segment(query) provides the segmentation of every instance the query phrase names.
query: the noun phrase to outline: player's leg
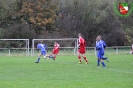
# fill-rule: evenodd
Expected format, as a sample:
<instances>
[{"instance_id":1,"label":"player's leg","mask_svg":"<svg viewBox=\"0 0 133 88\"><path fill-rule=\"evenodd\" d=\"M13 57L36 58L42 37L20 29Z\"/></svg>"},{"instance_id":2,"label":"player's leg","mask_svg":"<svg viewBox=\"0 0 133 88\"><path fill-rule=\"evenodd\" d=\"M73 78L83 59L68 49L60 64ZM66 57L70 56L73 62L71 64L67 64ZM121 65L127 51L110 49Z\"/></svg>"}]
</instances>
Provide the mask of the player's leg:
<instances>
[{"instance_id":1,"label":"player's leg","mask_svg":"<svg viewBox=\"0 0 133 88\"><path fill-rule=\"evenodd\" d=\"M79 51L78 54L79 64L83 63L82 62L82 59Z\"/></svg>"},{"instance_id":2,"label":"player's leg","mask_svg":"<svg viewBox=\"0 0 133 88\"><path fill-rule=\"evenodd\" d=\"M58 54L59 50L56 50L53 57L53 60L55 60L55 59Z\"/></svg>"},{"instance_id":3,"label":"player's leg","mask_svg":"<svg viewBox=\"0 0 133 88\"><path fill-rule=\"evenodd\" d=\"M88 61L85 55L85 54L86 53L82 54L82 56L86 62L87 65L88 63Z\"/></svg>"},{"instance_id":4,"label":"player's leg","mask_svg":"<svg viewBox=\"0 0 133 88\"><path fill-rule=\"evenodd\" d=\"M107 60L105 61L109 62L108 57L102 57L102 60Z\"/></svg>"},{"instance_id":5,"label":"player's leg","mask_svg":"<svg viewBox=\"0 0 133 88\"><path fill-rule=\"evenodd\" d=\"M41 54L38 54L38 58L36 62L34 63L39 63L40 59L40 56L43 54L39 53Z\"/></svg>"},{"instance_id":6,"label":"player's leg","mask_svg":"<svg viewBox=\"0 0 133 88\"><path fill-rule=\"evenodd\" d=\"M44 51L43 50L42 54L44 58L45 60L47 56L47 53Z\"/></svg>"},{"instance_id":7,"label":"player's leg","mask_svg":"<svg viewBox=\"0 0 133 88\"><path fill-rule=\"evenodd\" d=\"M87 65L88 63L88 61L85 55L86 51L86 49L85 48L82 48L81 47L80 52L82 55L82 56L86 62Z\"/></svg>"},{"instance_id":8,"label":"player's leg","mask_svg":"<svg viewBox=\"0 0 133 88\"><path fill-rule=\"evenodd\" d=\"M58 53L54 54L54 60L56 58L57 54Z\"/></svg>"},{"instance_id":9,"label":"player's leg","mask_svg":"<svg viewBox=\"0 0 133 88\"><path fill-rule=\"evenodd\" d=\"M53 57L53 53L49 55L49 58L52 58Z\"/></svg>"},{"instance_id":10,"label":"player's leg","mask_svg":"<svg viewBox=\"0 0 133 88\"><path fill-rule=\"evenodd\" d=\"M100 66L100 59L98 58L99 56L98 51L96 52L97 54L97 66Z\"/></svg>"},{"instance_id":11,"label":"player's leg","mask_svg":"<svg viewBox=\"0 0 133 88\"><path fill-rule=\"evenodd\" d=\"M101 57L100 61L101 59L101 65L102 63L103 67L107 67L106 66L103 60L102 61L102 57L104 57L104 52L101 52L100 59Z\"/></svg>"},{"instance_id":12,"label":"player's leg","mask_svg":"<svg viewBox=\"0 0 133 88\"><path fill-rule=\"evenodd\" d=\"M106 66L103 60L102 59L103 55L101 51L98 51L97 54L98 58L100 61L103 67L107 67Z\"/></svg>"},{"instance_id":13,"label":"player's leg","mask_svg":"<svg viewBox=\"0 0 133 88\"><path fill-rule=\"evenodd\" d=\"M98 55L100 56L98 57L103 67L107 67L106 66L103 60L102 59L102 55Z\"/></svg>"},{"instance_id":14,"label":"player's leg","mask_svg":"<svg viewBox=\"0 0 133 88\"><path fill-rule=\"evenodd\" d=\"M54 58L55 50L53 50L51 55L48 57L53 59Z\"/></svg>"},{"instance_id":15,"label":"player's leg","mask_svg":"<svg viewBox=\"0 0 133 88\"><path fill-rule=\"evenodd\" d=\"M50 55L46 54L44 57L44 59L48 57L49 59Z\"/></svg>"},{"instance_id":16,"label":"player's leg","mask_svg":"<svg viewBox=\"0 0 133 88\"><path fill-rule=\"evenodd\" d=\"M55 53L53 53L48 57L51 58L54 60L55 60Z\"/></svg>"},{"instance_id":17,"label":"player's leg","mask_svg":"<svg viewBox=\"0 0 133 88\"><path fill-rule=\"evenodd\" d=\"M101 58L100 61L103 67L107 67L106 66L103 60Z\"/></svg>"},{"instance_id":18,"label":"player's leg","mask_svg":"<svg viewBox=\"0 0 133 88\"><path fill-rule=\"evenodd\" d=\"M55 53L53 57L53 59L54 61L58 53Z\"/></svg>"},{"instance_id":19,"label":"player's leg","mask_svg":"<svg viewBox=\"0 0 133 88\"><path fill-rule=\"evenodd\" d=\"M101 59L97 58L97 66L100 66L100 60Z\"/></svg>"}]
</instances>

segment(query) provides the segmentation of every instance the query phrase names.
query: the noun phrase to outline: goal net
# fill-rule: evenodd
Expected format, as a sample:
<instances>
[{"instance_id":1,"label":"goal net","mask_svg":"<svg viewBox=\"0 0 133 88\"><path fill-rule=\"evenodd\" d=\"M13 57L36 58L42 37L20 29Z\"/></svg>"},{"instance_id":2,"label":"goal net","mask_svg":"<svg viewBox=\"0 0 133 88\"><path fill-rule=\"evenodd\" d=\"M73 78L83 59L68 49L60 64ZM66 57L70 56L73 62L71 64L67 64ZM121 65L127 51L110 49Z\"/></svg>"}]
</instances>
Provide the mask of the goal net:
<instances>
[{"instance_id":1,"label":"goal net","mask_svg":"<svg viewBox=\"0 0 133 88\"><path fill-rule=\"evenodd\" d=\"M77 55L77 49L78 39L76 38L64 38L60 39L33 39L32 42L32 52L31 56L34 56L36 53L36 56L39 52L37 48L36 49L38 42L38 41L42 41L42 43L47 45L48 47L48 54L51 54L52 50L54 46L54 42L56 41L60 46L59 56L60 55Z\"/></svg>"},{"instance_id":2,"label":"goal net","mask_svg":"<svg viewBox=\"0 0 133 88\"><path fill-rule=\"evenodd\" d=\"M0 39L0 56L29 56L29 39Z\"/></svg>"}]
</instances>

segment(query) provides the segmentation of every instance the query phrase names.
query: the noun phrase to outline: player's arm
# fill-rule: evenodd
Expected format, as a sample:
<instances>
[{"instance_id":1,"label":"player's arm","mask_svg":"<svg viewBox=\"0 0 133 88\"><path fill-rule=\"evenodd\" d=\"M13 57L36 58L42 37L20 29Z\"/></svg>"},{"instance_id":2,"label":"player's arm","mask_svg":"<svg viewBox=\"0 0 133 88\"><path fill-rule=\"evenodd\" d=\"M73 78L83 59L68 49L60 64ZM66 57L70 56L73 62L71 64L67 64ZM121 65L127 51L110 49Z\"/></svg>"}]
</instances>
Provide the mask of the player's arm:
<instances>
[{"instance_id":1,"label":"player's arm","mask_svg":"<svg viewBox=\"0 0 133 88\"><path fill-rule=\"evenodd\" d=\"M82 43L82 41L83 43L82 38L79 38L78 46L76 47L79 47Z\"/></svg>"},{"instance_id":2,"label":"player's arm","mask_svg":"<svg viewBox=\"0 0 133 88\"><path fill-rule=\"evenodd\" d=\"M103 47L106 48L107 46L105 42L103 40Z\"/></svg>"},{"instance_id":3,"label":"player's arm","mask_svg":"<svg viewBox=\"0 0 133 88\"><path fill-rule=\"evenodd\" d=\"M79 44L76 46L79 47L81 45Z\"/></svg>"},{"instance_id":4,"label":"player's arm","mask_svg":"<svg viewBox=\"0 0 133 88\"><path fill-rule=\"evenodd\" d=\"M40 47L39 43L37 46L37 51L39 51Z\"/></svg>"},{"instance_id":5,"label":"player's arm","mask_svg":"<svg viewBox=\"0 0 133 88\"><path fill-rule=\"evenodd\" d=\"M80 47L80 43L81 43L79 39L79 41L77 47Z\"/></svg>"},{"instance_id":6,"label":"player's arm","mask_svg":"<svg viewBox=\"0 0 133 88\"><path fill-rule=\"evenodd\" d=\"M38 43L37 48L38 49L40 49L40 45Z\"/></svg>"}]
</instances>

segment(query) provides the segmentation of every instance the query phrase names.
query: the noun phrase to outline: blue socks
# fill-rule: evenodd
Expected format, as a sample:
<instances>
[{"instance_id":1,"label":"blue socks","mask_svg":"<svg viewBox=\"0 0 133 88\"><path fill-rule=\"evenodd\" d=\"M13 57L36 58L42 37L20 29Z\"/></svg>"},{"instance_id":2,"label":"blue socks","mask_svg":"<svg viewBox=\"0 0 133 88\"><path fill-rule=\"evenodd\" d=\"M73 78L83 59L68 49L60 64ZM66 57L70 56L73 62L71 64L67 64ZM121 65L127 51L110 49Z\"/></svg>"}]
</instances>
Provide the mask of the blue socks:
<instances>
[{"instance_id":1,"label":"blue socks","mask_svg":"<svg viewBox=\"0 0 133 88\"><path fill-rule=\"evenodd\" d=\"M38 63L40 60L40 56L37 61Z\"/></svg>"},{"instance_id":2,"label":"blue socks","mask_svg":"<svg viewBox=\"0 0 133 88\"><path fill-rule=\"evenodd\" d=\"M102 63L103 67L105 67L107 66L103 63L105 62L101 62L101 65Z\"/></svg>"}]
</instances>

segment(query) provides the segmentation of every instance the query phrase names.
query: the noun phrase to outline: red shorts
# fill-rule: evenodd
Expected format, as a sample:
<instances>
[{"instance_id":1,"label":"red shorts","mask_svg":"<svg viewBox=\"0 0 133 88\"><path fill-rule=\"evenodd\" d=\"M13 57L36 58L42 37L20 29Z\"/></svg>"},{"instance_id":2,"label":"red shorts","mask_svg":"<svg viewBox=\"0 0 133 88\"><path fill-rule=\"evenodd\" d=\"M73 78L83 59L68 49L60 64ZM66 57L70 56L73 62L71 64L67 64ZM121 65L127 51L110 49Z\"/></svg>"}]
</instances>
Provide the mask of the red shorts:
<instances>
[{"instance_id":1,"label":"red shorts","mask_svg":"<svg viewBox=\"0 0 133 88\"><path fill-rule=\"evenodd\" d=\"M86 53L86 49L84 48L80 48L78 51L79 53L84 54Z\"/></svg>"},{"instance_id":2,"label":"red shorts","mask_svg":"<svg viewBox=\"0 0 133 88\"><path fill-rule=\"evenodd\" d=\"M59 50L57 49L58 50L53 50L52 53L54 54L58 54Z\"/></svg>"}]
</instances>

